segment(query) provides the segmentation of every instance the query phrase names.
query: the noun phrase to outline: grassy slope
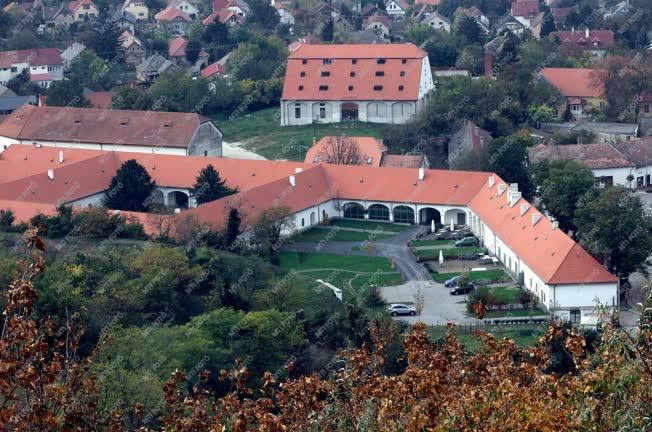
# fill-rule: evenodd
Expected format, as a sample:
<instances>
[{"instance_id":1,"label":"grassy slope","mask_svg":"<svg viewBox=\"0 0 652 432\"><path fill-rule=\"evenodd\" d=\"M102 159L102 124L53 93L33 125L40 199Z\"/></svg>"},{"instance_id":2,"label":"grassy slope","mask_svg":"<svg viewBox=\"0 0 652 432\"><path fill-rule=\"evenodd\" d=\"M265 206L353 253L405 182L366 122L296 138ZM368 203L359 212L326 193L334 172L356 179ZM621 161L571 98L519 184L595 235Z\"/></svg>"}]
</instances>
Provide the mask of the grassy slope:
<instances>
[{"instance_id":1,"label":"grassy slope","mask_svg":"<svg viewBox=\"0 0 652 432\"><path fill-rule=\"evenodd\" d=\"M331 268L359 272L396 272L396 269L392 268L390 261L386 258L348 255L291 252L284 251L279 254L281 271L285 272L310 269L327 269Z\"/></svg>"},{"instance_id":2,"label":"grassy slope","mask_svg":"<svg viewBox=\"0 0 652 432\"><path fill-rule=\"evenodd\" d=\"M352 228L370 230L374 230L385 231L395 233L400 232L409 227L408 225L399 225L386 222L361 220L345 219L334 219L330 221L331 225L343 228Z\"/></svg>"},{"instance_id":3,"label":"grassy slope","mask_svg":"<svg viewBox=\"0 0 652 432\"><path fill-rule=\"evenodd\" d=\"M456 248L440 249L429 249L413 250L413 253L418 257L439 257L439 250L443 251L444 258L453 258L462 255L478 253L482 253L485 249L481 247L454 247Z\"/></svg>"},{"instance_id":4,"label":"grassy slope","mask_svg":"<svg viewBox=\"0 0 652 432\"><path fill-rule=\"evenodd\" d=\"M544 334L547 328L547 325L534 325L502 326L490 327L485 329L494 335L497 339L508 338L514 340L519 346L523 347L535 345L540 337ZM459 332L458 336L460 340L466 348L472 351L476 351L482 347L481 343L472 333L464 332ZM446 335L446 326L427 326L427 332L431 339L435 340ZM482 330L485 327L480 327Z\"/></svg>"},{"instance_id":5,"label":"grassy slope","mask_svg":"<svg viewBox=\"0 0 652 432\"><path fill-rule=\"evenodd\" d=\"M456 240L413 240L411 245L414 247L429 246L453 245Z\"/></svg>"},{"instance_id":6,"label":"grassy slope","mask_svg":"<svg viewBox=\"0 0 652 432\"><path fill-rule=\"evenodd\" d=\"M313 133L313 125L299 126L280 126L280 108L269 108L246 114L234 120L217 120L216 124L224 134L223 140L227 142L246 141L245 147L269 159L278 159L303 160L307 149L312 145ZM381 129L385 126L376 124L354 122L356 123L315 124L314 130L318 139L327 135L371 136L380 137Z\"/></svg>"},{"instance_id":7,"label":"grassy slope","mask_svg":"<svg viewBox=\"0 0 652 432\"><path fill-rule=\"evenodd\" d=\"M392 236L391 234L374 234L372 240L370 233L365 232L353 231L337 230L333 232L327 229L313 228L293 236L291 241L302 243L308 242L333 241L354 241L358 242L380 240L388 238Z\"/></svg>"}]
</instances>

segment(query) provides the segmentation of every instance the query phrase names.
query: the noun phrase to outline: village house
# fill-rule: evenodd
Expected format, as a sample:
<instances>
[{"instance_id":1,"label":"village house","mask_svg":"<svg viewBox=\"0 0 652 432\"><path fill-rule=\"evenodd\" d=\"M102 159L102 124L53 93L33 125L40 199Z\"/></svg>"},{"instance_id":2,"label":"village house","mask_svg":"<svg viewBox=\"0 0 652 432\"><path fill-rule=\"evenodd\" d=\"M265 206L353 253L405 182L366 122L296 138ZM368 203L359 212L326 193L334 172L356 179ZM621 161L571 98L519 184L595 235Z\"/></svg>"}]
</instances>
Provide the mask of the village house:
<instances>
[{"instance_id":1,"label":"village house","mask_svg":"<svg viewBox=\"0 0 652 432\"><path fill-rule=\"evenodd\" d=\"M61 52L61 56L63 64L64 72L70 69L72 63L75 59L79 57L86 48L84 44L75 41L63 51Z\"/></svg>"},{"instance_id":2,"label":"village house","mask_svg":"<svg viewBox=\"0 0 652 432\"><path fill-rule=\"evenodd\" d=\"M404 20L410 5L404 0L385 0L385 12L394 20Z\"/></svg>"},{"instance_id":3,"label":"village house","mask_svg":"<svg viewBox=\"0 0 652 432\"><path fill-rule=\"evenodd\" d=\"M636 137L638 133L638 124L634 123L621 123L599 122L588 121L580 123L566 122L542 122L540 128L543 132L551 134L564 134L581 131L591 133L596 137L594 142L603 143L614 143L630 141Z\"/></svg>"},{"instance_id":4,"label":"village house","mask_svg":"<svg viewBox=\"0 0 652 432\"><path fill-rule=\"evenodd\" d=\"M366 122L400 124L410 120L425 107L427 94L434 88L430 66L426 52L412 44L313 45L305 44L289 55L281 101L281 125L299 125L317 122L328 123L355 120Z\"/></svg>"},{"instance_id":5,"label":"village house","mask_svg":"<svg viewBox=\"0 0 652 432\"><path fill-rule=\"evenodd\" d=\"M492 137L489 132L475 125L471 120L467 120L463 126L455 133L451 137L448 142L448 165L450 169L459 170L480 170L485 169L488 158L488 146Z\"/></svg>"},{"instance_id":6,"label":"village house","mask_svg":"<svg viewBox=\"0 0 652 432\"><path fill-rule=\"evenodd\" d=\"M193 74L197 74L200 70L208 65L209 54L202 49L198 54L198 57L194 64L190 65L186 57L186 49L188 45L188 40L181 36L180 36L169 41L168 42L168 58L178 66L181 68L189 68Z\"/></svg>"},{"instance_id":7,"label":"village house","mask_svg":"<svg viewBox=\"0 0 652 432\"><path fill-rule=\"evenodd\" d=\"M112 14L107 17L107 22L112 23L118 27L118 29L129 31L130 33L134 34L139 21L134 15L129 12L124 11L117 9Z\"/></svg>"},{"instance_id":8,"label":"village house","mask_svg":"<svg viewBox=\"0 0 652 432\"><path fill-rule=\"evenodd\" d=\"M529 28L523 22L514 17L510 15L506 15L495 19L492 25L492 30L494 34L500 35L504 35L506 31L508 31L518 36L522 36Z\"/></svg>"},{"instance_id":9,"label":"village house","mask_svg":"<svg viewBox=\"0 0 652 432\"><path fill-rule=\"evenodd\" d=\"M214 62L201 70L201 76L208 79L214 78L220 76L226 76L227 74L226 69L224 65L218 62Z\"/></svg>"},{"instance_id":10,"label":"village house","mask_svg":"<svg viewBox=\"0 0 652 432\"><path fill-rule=\"evenodd\" d=\"M162 74L169 71L171 72L179 69L173 62L158 54L155 54L144 59L142 63L136 66L137 80L142 83L150 83L157 79Z\"/></svg>"},{"instance_id":11,"label":"village house","mask_svg":"<svg viewBox=\"0 0 652 432\"><path fill-rule=\"evenodd\" d=\"M428 15L423 19L422 24L428 25L430 27L436 30L444 31L450 34L451 26L451 22L445 17L437 12Z\"/></svg>"},{"instance_id":12,"label":"village house","mask_svg":"<svg viewBox=\"0 0 652 432\"><path fill-rule=\"evenodd\" d=\"M13 210L18 222L27 220L37 214L54 214L59 203L74 207L99 206L112 177L124 161L132 159L143 165L158 186L152 201L180 210L169 215L172 228L190 219L218 230L224 228L231 208L239 209L243 229L249 228L263 210L276 206L286 206L291 211L291 225L281 232L286 235L338 218L363 219L380 223L389 222L430 226L432 222L468 226L491 255L496 257L510 274L522 282L523 288L531 292L543 307L565 321L595 314L596 301L608 308L618 308L618 280L542 213L522 197L517 184L509 184L493 173L317 163L230 159L41 147L17 144L6 149L0 162L0 208ZM238 190L237 194L197 206L188 195L199 171L211 163L230 187ZM129 213L143 222L146 232L155 232L147 213Z\"/></svg>"},{"instance_id":13,"label":"village house","mask_svg":"<svg viewBox=\"0 0 652 432\"><path fill-rule=\"evenodd\" d=\"M86 21L99 17L99 10L95 4L90 0L76 0L68 3L68 8L72 15L75 22Z\"/></svg>"},{"instance_id":14,"label":"village house","mask_svg":"<svg viewBox=\"0 0 652 432\"><path fill-rule=\"evenodd\" d=\"M523 24L527 28L532 28L532 24L534 20L540 13L538 0L514 0L511 5L510 15Z\"/></svg>"},{"instance_id":15,"label":"village house","mask_svg":"<svg viewBox=\"0 0 652 432\"><path fill-rule=\"evenodd\" d=\"M27 69L30 75L32 81L44 87L49 87L51 82L63 79L63 64L60 52L55 48L38 48L34 49L11 51L6 51L0 52L0 84L4 85L11 79L20 74L23 70Z\"/></svg>"},{"instance_id":16,"label":"village house","mask_svg":"<svg viewBox=\"0 0 652 432\"><path fill-rule=\"evenodd\" d=\"M174 8L188 15L191 20L195 20L199 15L199 10L197 6L187 0L171 0L168 4L167 8Z\"/></svg>"},{"instance_id":17,"label":"village house","mask_svg":"<svg viewBox=\"0 0 652 432\"><path fill-rule=\"evenodd\" d=\"M281 1L271 0L271 4L275 9L279 15L280 23L284 25L293 26L295 22L295 18L291 12L291 4L286 1Z\"/></svg>"},{"instance_id":18,"label":"village house","mask_svg":"<svg viewBox=\"0 0 652 432\"><path fill-rule=\"evenodd\" d=\"M181 155L222 156L222 133L208 120L195 113L173 113L149 111L128 111L104 109L57 107L25 105L8 116L0 125L0 149L5 149L13 144L20 143L39 146L88 149Z\"/></svg>"},{"instance_id":19,"label":"village house","mask_svg":"<svg viewBox=\"0 0 652 432\"><path fill-rule=\"evenodd\" d=\"M147 20L149 16L149 9L144 1L140 0L125 0L121 7L122 12L127 12L133 15L139 21Z\"/></svg>"},{"instance_id":20,"label":"village house","mask_svg":"<svg viewBox=\"0 0 652 432\"><path fill-rule=\"evenodd\" d=\"M365 20L363 26L364 29L372 31L380 37L388 39L390 36L392 24L392 19L388 15L380 14L374 14Z\"/></svg>"},{"instance_id":21,"label":"village house","mask_svg":"<svg viewBox=\"0 0 652 432\"><path fill-rule=\"evenodd\" d=\"M124 31L119 38L124 54L124 62L128 69L134 70L145 59L146 53L145 48L140 40L128 31Z\"/></svg>"},{"instance_id":22,"label":"village house","mask_svg":"<svg viewBox=\"0 0 652 432\"><path fill-rule=\"evenodd\" d=\"M470 17L474 19L481 29L485 34L490 34L490 22L488 17L479 9L475 6L467 8L461 7L456 8L455 14L462 14Z\"/></svg>"},{"instance_id":23,"label":"village house","mask_svg":"<svg viewBox=\"0 0 652 432\"><path fill-rule=\"evenodd\" d=\"M188 14L173 7L168 7L155 15L155 19L159 28L163 31L175 36L184 35L187 27L192 21Z\"/></svg>"},{"instance_id":24,"label":"village house","mask_svg":"<svg viewBox=\"0 0 652 432\"><path fill-rule=\"evenodd\" d=\"M584 52L589 53L595 56L604 56L607 50L614 46L614 33L610 30L591 30L587 29L575 31L556 31L549 34L548 39L553 40L558 40L561 45L561 49L567 53L571 54Z\"/></svg>"},{"instance_id":25,"label":"village house","mask_svg":"<svg viewBox=\"0 0 652 432\"><path fill-rule=\"evenodd\" d=\"M238 25L244 21L250 12L250 6L243 0L214 0L212 13L201 22L205 26L212 24L214 22L220 22L229 26Z\"/></svg>"},{"instance_id":26,"label":"village house","mask_svg":"<svg viewBox=\"0 0 652 432\"><path fill-rule=\"evenodd\" d=\"M606 100L604 96L604 87L600 79L601 71L596 69L578 68L543 68L540 73L540 77L554 87L561 93L562 99L555 108L555 114L558 119L563 119L568 115L571 120L575 121L587 118L597 109L604 109L606 106Z\"/></svg>"},{"instance_id":27,"label":"village house","mask_svg":"<svg viewBox=\"0 0 652 432\"><path fill-rule=\"evenodd\" d=\"M324 136L318 141L314 142L312 147L308 150L304 160L305 163L342 163L341 159L347 159L346 162L351 164L381 167L426 168L430 166L425 155L396 155L387 153L388 149L381 140L373 137L355 136Z\"/></svg>"},{"instance_id":28,"label":"village house","mask_svg":"<svg viewBox=\"0 0 652 432\"><path fill-rule=\"evenodd\" d=\"M638 100L638 113L640 117L645 118L652 118L652 94L647 93L640 96Z\"/></svg>"},{"instance_id":29,"label":"village house","mask_svg":"<svg viewBox=\"0 0 652 432\"><path fill-rule=\"evenodd\" d=\"M74 21L74 18L67 5L62 3L54 6L43 6L42 13L43 11L43 21L48 32L52 33L67 29Z\"/></svg>"}]
</instances>

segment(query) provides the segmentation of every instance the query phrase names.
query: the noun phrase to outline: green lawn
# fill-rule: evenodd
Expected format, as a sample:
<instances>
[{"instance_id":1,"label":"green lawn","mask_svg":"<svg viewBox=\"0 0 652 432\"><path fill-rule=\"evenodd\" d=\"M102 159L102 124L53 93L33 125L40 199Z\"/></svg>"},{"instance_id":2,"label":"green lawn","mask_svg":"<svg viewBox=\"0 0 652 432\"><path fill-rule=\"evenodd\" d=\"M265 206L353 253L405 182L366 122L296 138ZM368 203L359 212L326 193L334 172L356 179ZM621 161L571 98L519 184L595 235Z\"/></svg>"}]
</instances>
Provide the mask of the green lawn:
<instances>
[{"instance_id":1,"label":"green lawn","mask_svg":"<svg viewBox=\"0 0 652 432\"><path fill-rule=\"evenodd\" d=\"M324 135L372 136L380 137L381 129L387 126L379 124L356 122L325 124L298 126L280 126L280 108L269 108L263 110L247 113L234 120L216 120L216 125L223 133L223 138L225 142L245 141L245 147L269 159L278 159L303 160L307 150L312 144L314 132L318 140Z\"/></svg>"},{"instance_id":2,"label":"green lawn","mask_svg":"<svg viewBox=\"0 0 652 432\"><path fill-rule=\"evenodd\" d=\"M503 299L509 304L513 304L517 302L517 299L521 290L520 288L512 286L506 286L502 287L494 287L488 288L494 297Z\"/></svg>"},{"instance_id":3,"label":"green lawn","mask_svg":"<svg viewBox=\"0 0 652 432\"><path fill-rule=\"evenodd\" d=\"M291 239L291 241L301 243L327 241L357 241L361 242L368 241L380 240L388 238L392 236L392 234L373 234L365 232L341 230L333 230L318 228L312 228L295 235Z\"/></svg>"},{"instance_id":4,"label":"green lawn","mask_svg":"<svg viewBox=\"0 0 652 432\"><path fill-rule=\"evenodd\" d=\"M544 334L548 326L547 324L538 325L534 324L530 325L500 326L480 326L480 329L487 331L495 336L499 339L506 338L514 340L520 347L527 347L535 345ZM458 337L462 344L470 351L475 351L482 347L482 343L473 333L466 331L458 331ZM446 330L446 326L428 326L426 330L431 339L435 340L445 336Z\"/></svg>"},{"instance_id":5,"label":"green lawn","mask_svg":"<svg viewBox=\"0 0 652 432\"><path fill-rule=\"evenodd\" d=\"M417 250L412 249L412 252L418 257L430 258L431 257L438 257L440 250L443 252L444 258L455 258L460 255L474 254L478 253L482 253L486 250L481 247L476 247L473 246L469 247L457 247L445 249L427 249Z\"/></svg>"},{"instance_id":6,"label":"green lawn","mask_svg":"<svg viewBox=\"0 0 652 432\"><path fill-rule=\"evenodd\" d=\"M488 311L485 318L496 318L519 317L523 317L536 316L547 315L549 313L540 308L534 308L530 309L504 310L496 310Z\"/></svg>"},{"instance_id":7,"label":"green lawn","mask_svg":"<svg viewBox=\"0 0 652 432\"><path fill-rule=\"evenodd\" d=\"M498 281L511 279L509 275L505 271L501 269L493 269L489 270L486 270L469 272L469 278L471 281L484 280L488 280L492 282L498 282ZM452 273L438 273L432 274L433 279L438 282L443 282L461 273L454 272Z\"/></svg>"},{"instance_id":8,"label":"green lawn","mask_svg":"<svg viewBox=\"0 0 652 432\"><path fill-rule=\"evenodd\" d=\"M413 247L430 246L452 245L454 245L455 240L413 240L411 244Z\"/></svg>"},{"instance_id":9,"label":"green lawn","mask_svg":"<svg viewBox=\"0 0 652 432\"><path fill-rule=\"evenodd\" d=\"M389 259L382 257L368 256L346 255L312 253L292 252L284 251L279 253L280 264L279 265L281 271L286 273L292 270L323 269L335 269L348 270L356 272L397 272L392 266Z\"/></svg>"},{"instance_id":10,"label":"green lawn","mask_svg":"<svg viewBox=\"0 0 652 432\"><path fill-rule=\"evenodd\" d=\"M380 230L388 232L397 233L402 231L409 227L408 225L402 225L379 221L358 220L350 219L332 219L329 225L345 228L350 228L370 230Z\"/></svg>"}]
</instances>

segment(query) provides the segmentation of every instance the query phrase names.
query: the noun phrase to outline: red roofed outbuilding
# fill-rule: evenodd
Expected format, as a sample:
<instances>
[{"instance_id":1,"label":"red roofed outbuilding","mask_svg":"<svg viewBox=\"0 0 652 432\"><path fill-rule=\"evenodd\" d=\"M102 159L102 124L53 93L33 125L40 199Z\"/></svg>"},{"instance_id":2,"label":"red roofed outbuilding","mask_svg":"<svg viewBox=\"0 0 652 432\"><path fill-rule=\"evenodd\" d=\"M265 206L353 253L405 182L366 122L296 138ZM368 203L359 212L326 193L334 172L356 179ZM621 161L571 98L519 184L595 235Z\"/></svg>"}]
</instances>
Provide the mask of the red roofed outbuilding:
<instances>
[{"instance_id":1,"label":"red roofed outbuilding","mask_svg":"<svg viewBox=\"0 0 652 432\"><path fill-rule=\"evenodd\" d=\"M563 118L567 111L572 118L577 119L588 117L592 109L603 109L606 105L606 100L604 96L604 88L601 77L603 71L599 69L577 68L545 68L541 71L540 76L559 91L563 97L562 101L557 107L557 117Z\"/></svg>"}]
</instances>

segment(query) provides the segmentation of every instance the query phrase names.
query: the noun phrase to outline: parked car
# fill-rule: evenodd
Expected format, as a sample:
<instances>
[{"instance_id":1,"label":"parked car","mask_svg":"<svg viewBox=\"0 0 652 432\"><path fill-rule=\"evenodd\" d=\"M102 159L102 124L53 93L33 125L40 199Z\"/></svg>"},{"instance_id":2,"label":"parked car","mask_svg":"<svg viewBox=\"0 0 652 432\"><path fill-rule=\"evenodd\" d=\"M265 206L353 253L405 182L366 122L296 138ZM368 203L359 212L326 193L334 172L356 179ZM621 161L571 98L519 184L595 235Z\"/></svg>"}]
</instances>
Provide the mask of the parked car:
<instances>
[{"instance_id":1,"label":"parked car","mask_svg":"<svg viewBox=\"0 0 652 432\"><path fill-rule=\"evenodd\" d=\"M471 284L470 283L463 286L456 286L450 289L449 291L450 295L456 295L467 294L473 291L474 291L475 287Z\"/></svg>"},{"instance_id":2,"label":"parked car","mask_svg":"<svg viewBox=\"0 0 652 432\"><path fill-rule=\"evenodd\" d=\"M404 315L408 315L412 316L416 315L416 310L414 307L403 304L390 304L387 309L391 316Z\"/></svg>"},{"instance_id":3,"label":"parked car","mask_svg":"<svg viewBox=\"0 0 652 432\"><path fill-rule=\"evenodd\" d=\"M444 282L445 287L449 288L457 286L460 277L459 275L449 279Z\"/></svg>"},{"instance_id":4,"label":"parked car","mask_svg":"<svg viewBox=\"0 0 652 432\"><path fill-rule=\"evenodd\" d=\"M473 237L466 237L462 239L455 242L455 246L457 247L476 246L478 245L478 241L477 238Z\"/></svg>"}]
</instances>

